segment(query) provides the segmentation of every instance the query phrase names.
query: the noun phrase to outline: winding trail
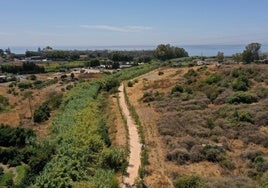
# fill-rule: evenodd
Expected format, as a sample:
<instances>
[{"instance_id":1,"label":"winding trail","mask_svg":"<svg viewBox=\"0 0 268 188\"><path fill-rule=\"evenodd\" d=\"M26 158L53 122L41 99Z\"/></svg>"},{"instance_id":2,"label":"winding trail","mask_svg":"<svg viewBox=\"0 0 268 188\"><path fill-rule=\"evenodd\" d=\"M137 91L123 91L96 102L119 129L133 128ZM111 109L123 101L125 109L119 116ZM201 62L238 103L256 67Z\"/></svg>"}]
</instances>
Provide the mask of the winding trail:
<instances>
[{"instance_id":1,"label":"winding trail","mask_svg":"<svg viewBox=\"0 0 268 188\"><path fill-rule=\"evenodd\" d=\"M140 143L138 131L137 126L134 121L130 114L130 112L127 106L124 93L124 86L122 83L119 88L119 103L123 113L127 121L128 130L129 138L130 155L129 156L129 165L127 169L127 175L123 177L123 182L126 188L127 187L134 187L135 180L138 176L138 173L141 162L140 158L141 152L141 143Z\"/></svg>"}]
</instances>

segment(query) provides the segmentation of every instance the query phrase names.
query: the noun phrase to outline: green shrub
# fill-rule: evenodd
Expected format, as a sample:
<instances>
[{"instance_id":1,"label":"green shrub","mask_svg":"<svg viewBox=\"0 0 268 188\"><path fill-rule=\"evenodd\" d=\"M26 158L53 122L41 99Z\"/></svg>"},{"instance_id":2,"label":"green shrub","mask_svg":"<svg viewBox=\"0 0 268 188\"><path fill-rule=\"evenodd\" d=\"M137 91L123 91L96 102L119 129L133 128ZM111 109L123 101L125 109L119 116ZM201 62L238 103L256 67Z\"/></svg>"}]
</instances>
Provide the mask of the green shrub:
<instances>
[{"instance_id":1,"label":"green shrub","mask_svg":"<svg viewBox=\"0 0 268 188\"><path fill-rule=\"evenodd\" d=\"M1 176L0 177L0 187L8 187L8 188L13 186L14 182L13 184L13 180L14 174L12 172L8 172L6 173Z\"/></svg>"},{"instance_id":2,"label":"green shrub","mask_svg":"<svg viewBox=\"0 0 268 188\"><path fill-rule=\"evenodd\" d=\"M227 98L226 101L227 103L231 104L235 104L244 103L249 104L255 102L257 102L257 98L254 96L248 93L244 92L237 92Z\"/></svg>"},{"instance_id":3,"label":"green shrub","mask_svg":"<svg viewBox=\"0 0 268 188\"><path fill-rule=\"evenodd\" d=\"M205 82L210 85L215 84L216 84L222 80L222 77L220 75L216 74L212 74L210 75L206 78Z\"/></svg>"},{"instance_id":4,"label":"green shrub","mask_svg":"<svg viewBox=\"0 0 268 188\"><path fill-rule=\"evenodd\" d=\"M53 92L49 95L49 99L45 102L52 108L50 109L55 109L59 108L61 104L63 99L63 95L62 94L58 94L58 93Z\"/></svg>"},{"instance_id":5,"label":"green shrub","mask_svg":"<svg viewBox=\"0 0 268 188\"><path fill-rule=\"evenodd\" d=\"M185 76L184 77L189 79L190 78L195 77L199 74L193 69L189 69L187 73L183 75Z\"/></svg>"},{"instance_id":6,"label":"green shrub","mask_svg":"<svg viewBox=\"0 0 268 188\"><path fill-rule=\"evenodd\" d=\"M203 148L202 153L205 157L207 161L214 162L219 162L225 159L223 150L219 147L217 146L213 146L207 145Z\"/></svg>"},{"instance_id":7,"label":"green shrub","mask_svg":"<svg viewBox=\"0 0 268 188\"><path fill-rule=\"evenodd\" d=\"M159 76L164 74L164 72L160 71L158 73Z\"/></svg>"},{"instance_id":8,"label":"green shrub","mask_svg":"<svg viewBox=\"0 0 268 188\"><path fill-rule=\"evenodd\" d=\"M183 175L179 177L174 180L173 184L175 188L200 188L204 187L204 186L200 178L196 176L189 176Z\"/></svg>"},{"instance_id":9,"label":"green shrub","mask_svg":"<svg viewBox=\"0 0 268 188\"><path fill-rule=\"evenodd\" d=\"M263 153L261 151L257 150L246 150L248 151L244 151L241 155L242 158L245 158L251 160L253 162L255 159L256 158L263 155Z\"/></svg>"},{"instance_id":10,"label":"green shrub","mask_svg":"<svg viewBox=\"0 0 268 188\"><path fill-rule=\"evenodd\" d=\"M185 162L190 160L190 156L187 150L185 149L174 149L173 151L169 152L166 156L167 160L171 161L175 161L179 164L184 164Z\"/></svg>"},{"instance_id":11,"label":"green shrub","mask_svg":"<svg viewBox=\"0 0 268 188\"><path fill-rule=\"evenodd\" d=\"M231 85L233 89L233 90L238 91L247 91L249 87L249 81L247 77L246 76L243 76L236 78L232 81Z\"/></svg>"},{"instance_id":12,"label":"green shrub","mask_svg":"<svg viewBox=\"0 0 268 188\"><path fill-rule=\"evenodd\" d=\"M1 166L0 168L0 177L3 173L4 175L4 170Z\"/></svg>"},{"instance_id":13,"label":"green shrub","mask_svg":"<svg viewBox=\"0 0 268 188\"><path fill-rule=\"evenodd\" d=\"M21 82L18 84L18 88L23 89L27 89L32 88L32 83L28 82Z\"/></svg>"},{"instance_id":14,"label":"green shrub","mask_svg":"<svg viewBox=\"0 0 268 188\"><path fill-rule=\"evenodd\" d=\"M4 97L5 96L0 95L0 105L6 106L9 105L9 101L8 98Z\"/></svg>"},{"instance_id":15,"label":"green shrub","mask_svg":"<svg viewBox=\"0 0 268 188\"><path fill-rule=\"evenodd\" d=\"M127 85L129 86L127 87L133 87L133 82L132 81L128 81Z\"/></svg>"},{"instance_id":16,"label":"green shrub","mask_svg":"<svg viewBox=\"0 0 268 188\"><path fill-rule=\"evenodd\" d=\"M172 88L171 93L172 94L176 92L180 92L180 93L184 92L184 90L182 86L180 85L176 85L176 86Z\"/></svg>"},{"instance_id":17,"label":"green shrub","mask_svg":"<svg viewBox=\"0 0 268 188\"><path fill-rule=\"evenodd\" d=\"M0 146L9 147L11 146L16 147L22 147L29 143L31 139L35 137L35 136L34 132L30 129L22 128L19 127L15 128L10 127L6 125L2 125L1 123L0 128Z\"/></svg>"},{"instance_id":18,"label":"green shrub","mask_svg":"<svg viewBox=\"0 0 268 188\"><path fill-rule=\"evenodd\" d=\"M234 118L238 121L242 121L245 122L254 123L254 121L252 115L248 112L240 110L241 111L235 111L234 116L233 114Z\"/></svg>"},{"instance_id":19,"label":"green shrub","mask_svg":"<svg viewBox=\"0 0 268 188\"><path fill-rule=\"evenodd\" d=\"M235 168L235 166L233 162L226 159L227 160L224 160L220 161L220 166L224 168L226 168L230 170L236 169Z\"/></svg>"},{"instance_id":20,"label":"green shrub","mask_svg":"<svg viewBox=\"0 0 268 188\"><path fill-rule=\"evenodd\" d=\"M245 76L245 70L240 67L240 68L233 69L231 72L231 76L235 78L237 78L241 76Z\"/></svg>"},{"instance_id":21,"label":"green shrub","mask_svg":"<svg viewBox=\"0 0 268 188\"><path fill-rule=\"evenodd\" d=\"M155 100L155 97L154 97L152 92L145 92L143 95L142 100L143 98L143 102L150 102Z\"/></svg>"},{"instance_id":22,"label":"green shrub","mask_svg":"<svg viewBox=\"0 0 268 188\"><path fill-rule=\"evenodd\" d=\"M125 154L123 150L113 148L109 148L109 149L104 150L102 162L103 162L103 166L106 167L111 168L109 169L114 169L115 171L119 171L122 166L126 161L125 158L126 160Z\"/></svg>"},{"instance_id":23,"label":"green shrub","mask_svg":"<svg viewBox=\"0 0 268 188\"><path fill-rule=\"evenodd\" d=\"M71 90L73 87L73 85L67 85L66 88L66 90Z\"/></svg>"},{"instance_id":24,"label":"green shrub","mask_svg":"<svg viewBox=\"0 0 268 188\"><path fill-rule=\"evenodd\" d=\"M36 75L32 74L32 76L31 74L29 78L31 79L29 80L36 80L37 79Z\"/></svg>"},{"instance_id":25,"label":"green shrub","mask_svg":"<svg viewBox=\"0 0 268 188\"><path fill-rule=\"evenodd\" d=\"M47 103L43 103L39 108L34 111L34 115L33 118L34 122L40 123L41 122L48 120L50 116L50 110Z\"/></svg>"}]
</instances>

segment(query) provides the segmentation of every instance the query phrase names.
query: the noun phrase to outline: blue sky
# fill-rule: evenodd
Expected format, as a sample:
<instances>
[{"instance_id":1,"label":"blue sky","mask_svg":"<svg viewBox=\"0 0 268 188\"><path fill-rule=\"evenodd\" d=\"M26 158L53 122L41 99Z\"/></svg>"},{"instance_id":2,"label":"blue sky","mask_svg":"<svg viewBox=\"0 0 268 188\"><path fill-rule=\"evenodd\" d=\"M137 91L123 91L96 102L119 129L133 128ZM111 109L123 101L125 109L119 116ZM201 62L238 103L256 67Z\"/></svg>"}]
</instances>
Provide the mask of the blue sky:
<instances>
[{"instance_id":1,"label":"blue sky","mask_svg":"<svg viewBox=\"0 0 268 188\"><path fill-rule=\"evenodd\" d=\"M0 0L0 46L47 46L103 46L126 45L156 45L162 43L169 43L173 45L221 44L246 44L254 41L264 44L268 44L268 16L267 12L268 0L154 0L41 0Z\"/></svg>"}]
</instances>

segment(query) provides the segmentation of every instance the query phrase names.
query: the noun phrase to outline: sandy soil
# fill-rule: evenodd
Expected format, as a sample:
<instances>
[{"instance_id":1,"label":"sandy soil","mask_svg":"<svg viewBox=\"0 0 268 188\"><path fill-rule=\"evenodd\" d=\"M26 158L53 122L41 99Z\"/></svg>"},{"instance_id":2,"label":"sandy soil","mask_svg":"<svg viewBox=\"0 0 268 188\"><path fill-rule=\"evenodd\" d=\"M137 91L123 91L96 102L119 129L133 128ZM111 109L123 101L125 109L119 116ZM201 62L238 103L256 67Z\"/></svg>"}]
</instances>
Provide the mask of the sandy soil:
<instances>
[{"instance_id":1,"label":"sandy soil","mask_svg":"<svg viewBox=\"0 0 268 188\"><path fill-rule=\"evenodd\" d=\"M139 139L138 131L137 126L134 121L130 114L130 112L127 106L125 99L124 92L124 88L123 83L119 88L119 102L123 113L127 121L127 123L129 134L129 144L130 150L129 161L129 165L127 169L127 174L123 179L123 181L125 185L125 187L133 187L134 185L135 180L138 176L138 173L139 167L141 163L140 159L141 151L141 145Z\"/></svg>"}]
</instances>

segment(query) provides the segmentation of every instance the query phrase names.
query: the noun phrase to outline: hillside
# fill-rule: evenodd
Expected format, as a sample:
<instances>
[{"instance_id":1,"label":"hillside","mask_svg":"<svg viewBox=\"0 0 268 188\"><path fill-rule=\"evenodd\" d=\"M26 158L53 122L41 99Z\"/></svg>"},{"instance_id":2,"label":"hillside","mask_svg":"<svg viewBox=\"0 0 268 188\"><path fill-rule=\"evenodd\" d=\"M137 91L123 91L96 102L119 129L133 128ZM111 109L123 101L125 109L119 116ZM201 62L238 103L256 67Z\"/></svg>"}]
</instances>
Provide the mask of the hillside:
<instances>
[{"instance_id":1,"label":"hillside","mask_svg":"<svg viewBox=\"0 0 268 188\"><path fill-rule=\"evenodd\" d=\"M144 127L146 142L149 152L149 162L145 183L149 187L169 187L169 179L173 181L175 188L185 184L194 187L258 187L267 184L268 170L268 131L267 127L268 121L268 67L264 65L253 65L240 65L204 66L188 68L162 68L151 72L138 78L138 82L132 87L127 87L127 93L131 102L134 106Z\"/></svg>"}]
</instances>

